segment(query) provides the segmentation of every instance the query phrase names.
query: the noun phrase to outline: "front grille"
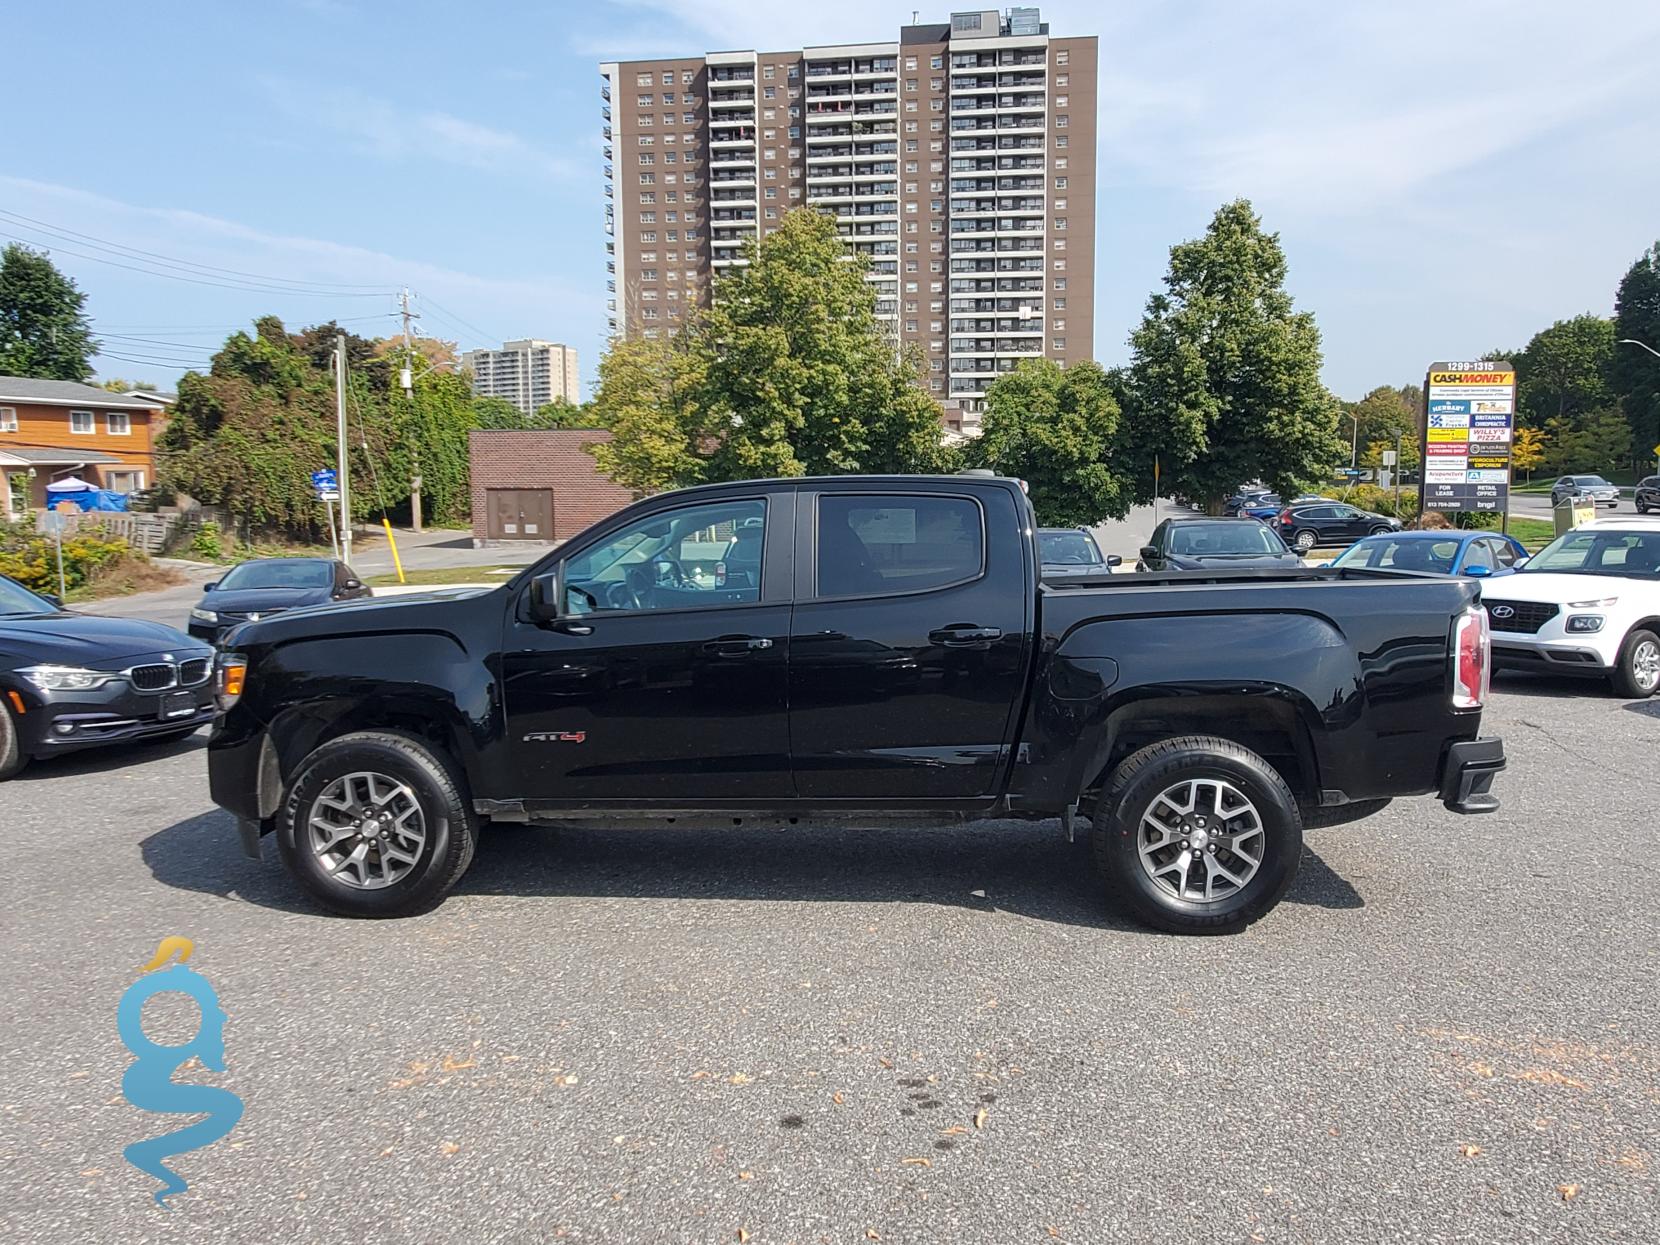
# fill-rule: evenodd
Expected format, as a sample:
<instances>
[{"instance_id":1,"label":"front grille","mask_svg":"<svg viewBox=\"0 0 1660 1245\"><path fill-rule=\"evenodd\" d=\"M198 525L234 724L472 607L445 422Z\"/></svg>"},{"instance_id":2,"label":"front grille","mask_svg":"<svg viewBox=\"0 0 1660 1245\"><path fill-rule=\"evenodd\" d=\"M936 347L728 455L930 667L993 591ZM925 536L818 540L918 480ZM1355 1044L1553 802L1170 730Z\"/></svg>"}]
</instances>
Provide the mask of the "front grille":
<instances>
[{"instance_id":1,"label":"front grille","mask_svg":"<svg viewBox=\"0 0 1660 1245\"><path fill-rule=\"evenodd\" d=\"M193 686L203 682L212 674L212 658L198 658L188 660L180 664L178 680L181 685Z\"/></svg>"},{"instance_id":2,"label":"front grille","mask_svg":"<svg viewBox=\"0 0 1660 1245\"><path fill-rule=\"evenodd\" d=\"M221 621L227 623L237 623L268 618L284 611L285 607L248 612L224 612L220 614Z\"/></svg>"},{"instance_id":3,"label":"front grille","mask_svg":"<svg viewBox=\"0 0 1660 1245\"><path fill-rule=\"evenodd\" d=\"M1560 607L1554 604L1503 600L1487 600L1485 604L1493 630L1517 633L1535 634L1560 612Z\"/></svg>"},{"instance_id":4,"label":"front grille","mask_svg":"<svg viewBox=\"0 0 1660 1245\"><path fill-rule=\"evenodd\" d=\"M127 674L133 686L138 691L161 691L175 686L177 681L177 667L170 663L164 664L158 663L133 667Z\"/></svg>"}]
</instances>

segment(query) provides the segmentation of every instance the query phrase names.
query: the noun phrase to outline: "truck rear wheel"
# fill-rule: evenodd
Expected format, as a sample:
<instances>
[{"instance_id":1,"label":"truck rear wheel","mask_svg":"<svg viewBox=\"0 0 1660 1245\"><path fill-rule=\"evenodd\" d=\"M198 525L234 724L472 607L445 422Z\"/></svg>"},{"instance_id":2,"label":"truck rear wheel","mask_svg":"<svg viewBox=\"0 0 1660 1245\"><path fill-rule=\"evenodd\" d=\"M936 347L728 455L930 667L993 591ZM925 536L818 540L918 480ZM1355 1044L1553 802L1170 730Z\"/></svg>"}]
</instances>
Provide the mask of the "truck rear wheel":
<instances>
[{"instance_id":1,"label":"truck rear wheel","mask_svg":"<svg viewBox=\"0 0 1660 1245\"><path fill-rule=\"evenodd\" d=\"M1302 849L1302 823L1296 799L1280 775L1258 755L1237 743L1216 737L1192 736L1169 739L1143 748L1120 763L1108 778L1093 819L1093 843L1096 862L1109 888L1143 922L1168 932L1217 933L1241 929L1275 907L1296 876Z\"/></svg>"},{"instance_id":2,"label":"truck rear wheel","mask_svg":"<svg viewBox=\"0 0 1660 1245\"><path fill-rule=\"evenodd\" d=\"M362 732L341 736L320 746L302 761L290 786L276 825L278 848L286 867L323 907L342 915L376 917L411 915L435 905L456 883L471 863L476 841L476 822L453 766L421 740L393 732Z\"/></svg>"}]
</instances>

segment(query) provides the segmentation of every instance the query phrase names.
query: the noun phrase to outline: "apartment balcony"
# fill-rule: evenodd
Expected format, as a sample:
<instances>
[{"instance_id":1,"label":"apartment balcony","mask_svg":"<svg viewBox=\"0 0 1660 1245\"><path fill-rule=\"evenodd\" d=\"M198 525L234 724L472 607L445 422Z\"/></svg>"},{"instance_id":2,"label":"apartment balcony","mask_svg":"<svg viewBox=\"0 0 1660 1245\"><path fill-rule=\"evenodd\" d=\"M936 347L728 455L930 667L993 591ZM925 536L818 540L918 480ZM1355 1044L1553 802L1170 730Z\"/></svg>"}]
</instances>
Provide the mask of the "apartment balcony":
<instances>
[{"instance_id":1,"label":"apartment balcony","mask_svg":"<svg viewBox=\"0 0 1660 1245\"><path fill-rule=\"evenodd\" d=\"M1027 217L1007 217L978 219L972 218L965 219L953 216L949 224L949 230L953 237L964 235L981 235L1042 234L1044 226L1042 219Z\"/></svg>"},{"instance_id":2,"label":"apartment balcony","mask_svg":"<svg viewBox=\"0 0 1660 1245\"><path fill-rule=\"evenodd\" d=\"M754 208L746 210L738 209L723 209L712 211L709 217L711 227L717 228L723 225L734 223L752 223L758 218Z\"/></svg>"},{"instance_id":3,"label":"apartment balcony","mask_svg":"<svg viewBox=\"0 0 1660 1245\"><path fill-rule=\"evenodd\" d=\"M1043 299L1002 299L993 298L954 298L949 301L948 310L952 315L964 315L1006 317L1010 316L1041 317L1043 313Z\"/></svg>"},{"instance_id":4,"label":"apartment balcony","mask_svg":"<svg viewBox=\"0 0 1660 1245\"><path fill-rule=\"evenodd\" d=\"M708 74L708 80L711 84L722 83L752 83L754 79L754 71L752 67L716 67L711 69Z\"/></svg>"},{"instance_id":5,"label":"apartment balcony","mask_svg":"<svg viewBox=\"0 0 1660 1245\"><path fill-rule=\"evenodd\" d=\"M809 62L805 69L805 76L808 80L835 77L846 77L851 75L852 69L852 61L834 61L830 62Z\"/></svg>"},{"instance_id":6,"label":"apartment balcony","mask_svg":"<svg viewBox=\"0 0 1660 1245\"><path fill-rule=\"evenodd\" d=\"M978 199L955 197L950 202L950 215L955 218L968 218L1007 215L1021 216L1042 215L1046 210L1045 200L1041 199L994 199L990 198Z\"/></svg>"},{"instance_id":7,"label":"apartment balcony","mask_svg":"<svg viewBox=\"0 0 1660 1245\"><path fill-rule=\"evenodd\" d=\"M756 162L753 141L735 143L723 149L712 149L709 159L710 169L724 169L730 166L739 165L753 166ZM711 180L716 180L711 174Z\"/></svg>"},{"instance_id":8,"label":"apartment balcony","mask_svg":"<svg viewBox=\"0 0 1660 1245\"><path fill-rule=\"evenodd\" d=\"M723 190L718 193L711 195L709 202L711 210L725 206L748 204L753 204L757 201L753 181L748 189L737 189Z\"/></svg>"},{"instance_id":9,"label":"apartment balcony","mask_svg":"<svg viewBox=\"0 0 1660 1245\"><path fill-rule=\"evenodd\" d=\"M612 120L612 109L607 105L602 105L602 119L608 122Z\"/></svg>"},{"instance_id":10,"label":"apartment balcony","mask_svg":"<svg viewBox=\"0 0 1660 1245\"><path fill-rule=\"evenodd\" d=\"M753 109L756 97L753 91L746 92L711 92L708 99L709 110L739 108Z\"/></svg>"},{"instance_id":11,"label":"apartment balcony","mask_svg":"<svg viewBox=\"0 0 1660 1245\"><path fill-rule=\"evenodd\" d=\"M733 149L742 146L753 147L756 137L755 130L731 130L729 131L711 131L709 142L710 152Z\"/></svg>"},{"instance_id":12,"label":"apartment balcony","mask_svg":"<svg viewBox=\"0 0 1660 1245\"><path fill-rule=\"evenodd\" d=\"M949 346L951 355L964 355L996 358L1037 355L1042 353L1042 341L1036 337L976 339L952 339Z\"/></svg>"},{"instance_id":13,"label":"apartment balcony","mask_svg":"<svg viewBox=\"0 0 1660 1245\"><path fill-rule=\"evenodd\" d=\"M963 318L950 320L949 331L953 334L995 334L1001 337L1023 337L1029 335L1043 335L1045 322L1041 319L1000 321L990 318L975 319Z\"/></svg>"},{"instance_id":14,"label":"apartment balcony","mask_svg":"<svg viewBox=\"0 0 1660 1245\"><path fill-rule=\"evenodd\" d=\"M602 99L608 102L610 101L612 97L609 85L602 85L601 93Z\"/></svg>"}]
</instances>

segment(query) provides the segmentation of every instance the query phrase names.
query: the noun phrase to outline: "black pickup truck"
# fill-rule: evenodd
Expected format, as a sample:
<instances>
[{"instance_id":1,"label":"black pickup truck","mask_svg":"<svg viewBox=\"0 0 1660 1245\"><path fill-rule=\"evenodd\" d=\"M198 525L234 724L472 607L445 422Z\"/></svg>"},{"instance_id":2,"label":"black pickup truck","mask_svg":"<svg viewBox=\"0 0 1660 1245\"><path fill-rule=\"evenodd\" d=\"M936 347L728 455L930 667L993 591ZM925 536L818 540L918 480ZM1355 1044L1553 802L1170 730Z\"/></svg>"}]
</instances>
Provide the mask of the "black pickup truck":
<instances>
[{"instance_id":1,"label":"black pickup truck","mask_svg":"<svg viewBox=\"0 0 1660 1245\"><path fill-rule=\"evenodd\" d=\"M1489 812L1503 746L1478 734L1490 663L1486 621L1474 581L1382 571L1295 568L1095 577L1042 586L1033 512L1017 480L976 476L796 479L722 484L652 497L607 518L500 587L304 609L235 628L218 662L220 709L208 752L213 799L236 815L249 854L272 832L286 866L323 906L349 915L401 915L432 905L461 878L485 822L710 828L764 822L802 834L835 818L866 825L1057 817L1070 833L1086 819L1104 882L1143 921L1178 932L1239 927L1273 908L1297 872L1304 827L1358 820L1397 797L1434 793L1454 812Z\"/></svg>"}]
</instances>

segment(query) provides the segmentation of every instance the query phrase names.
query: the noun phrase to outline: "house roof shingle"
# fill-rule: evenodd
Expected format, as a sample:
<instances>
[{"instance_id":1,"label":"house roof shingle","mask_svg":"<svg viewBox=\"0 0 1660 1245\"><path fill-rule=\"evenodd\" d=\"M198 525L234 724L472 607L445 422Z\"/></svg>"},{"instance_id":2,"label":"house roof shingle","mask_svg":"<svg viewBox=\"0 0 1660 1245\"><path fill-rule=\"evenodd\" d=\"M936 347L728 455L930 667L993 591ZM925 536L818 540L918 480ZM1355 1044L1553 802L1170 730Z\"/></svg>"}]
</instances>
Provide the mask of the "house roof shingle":
<instances>
[{"instance_id":1,"label":"house roof shingle","mask_svg":"<svg viewBox=\"0 0 1660 1245\"><path fill-rule=\"evenodd\" d=\"M12 447L0 441L0 462L10 466L28 465L39 466L48 466L100 464L118 464L125 461L116 456L99 452L73 449L52 449L33 447Z\"/></svg>"},{"instance_id":2,"label":"house roof shingle","mask_svg":"<svg viewBox=\"0 0 1660 1245\"><path fill-rule=\"evenodd\" d=\"M116 393L93 386L75 382L0 375L0 404L9 402L151 411L160 409L158 399Z\"/></svg>"}]
</instances>

